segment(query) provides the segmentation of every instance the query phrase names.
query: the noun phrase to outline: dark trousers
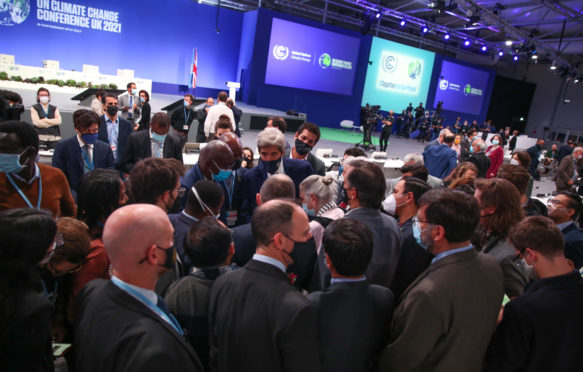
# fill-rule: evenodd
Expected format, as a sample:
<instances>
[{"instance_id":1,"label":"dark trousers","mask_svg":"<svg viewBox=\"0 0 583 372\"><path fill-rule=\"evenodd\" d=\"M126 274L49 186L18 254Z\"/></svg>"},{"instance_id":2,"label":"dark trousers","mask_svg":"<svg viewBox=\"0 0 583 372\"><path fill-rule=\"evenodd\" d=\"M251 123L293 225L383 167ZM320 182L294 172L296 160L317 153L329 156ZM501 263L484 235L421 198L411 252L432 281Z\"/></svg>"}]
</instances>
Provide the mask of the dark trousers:
<instances>
[{"instance_id":1,"label":"dark trousers","mask_svg":"<svg viewBox=\"0 0 583 372\"><path fill-rule=\"evenodd\" d=\"M384 125L382 129L380 137L380 150L382 151L386 151L387 149L389 139L391 132L391 128L392 127Z\"/></svg>"}]
</instances>

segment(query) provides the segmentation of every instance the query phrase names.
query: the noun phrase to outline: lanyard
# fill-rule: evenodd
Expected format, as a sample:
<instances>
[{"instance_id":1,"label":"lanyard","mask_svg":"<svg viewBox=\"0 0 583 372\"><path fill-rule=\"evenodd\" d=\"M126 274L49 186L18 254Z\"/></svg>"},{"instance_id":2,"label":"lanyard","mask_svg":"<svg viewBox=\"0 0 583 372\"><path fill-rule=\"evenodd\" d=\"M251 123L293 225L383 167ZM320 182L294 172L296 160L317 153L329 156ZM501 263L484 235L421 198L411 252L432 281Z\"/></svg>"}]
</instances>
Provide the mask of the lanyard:
<instances>
[{"instance_id":1,"label":"lanyard","mask_svg":"<svg viewBox=\"0 0 583 372\"><path fill-rule=\"evenodd\" d=\"M21 189L20 189L12 178L7 172L6 176L16 190L24 201L25 201L30 208L34 208L34 207L30 201L24 194ZM40 209L42 196L42 185L41 174L39 171L38 182L39 183L38 190L38 199L36 209Z\"/></svg>"},{"instance_id":2,"label":"lanyard","mask_svg":"<svg viewBox=\"0 0 583 372\"><path fill-rule=\"evenodd\" d=\"M166 312L159 307L153 303L143 295L137 291L121 281L115 277L111 277L111 281L118 287L128 293L136 297L145 305L151 310L166 321L169 324L181 335L184 335L183 331L178 322L172 314Z\"/></svg>"},{"instance_id":3,"label":"lanyard","mask_svg":"<svg viewBox=\"0 0 583 372\"><path fill-rule=\"evenodd\" d=\"M46 111L42 105L41 106L40 104L41 108L45 114L45 118L49 119L47 118L50 118L47 116L49 116L47 111ZM50 107L49 110L50 112Z\"/></svg>"},{"instance_id":4,"label":"lanyard","mask_svg":"<svg viewBox=\"0 0 583 372\"><path fill-rule=\"evenodd\" d=\"M227 182L228 179L224 181L222 181L225 186L225 190L227 191L227 195L229 200L229 210L232 206L232 201L236 179L236 175L234 174L233 174L228 178L232 178L232 182L230 187L229 189L229 185Z\"/></svg>"},{"instance_id":5,"label":"lanyard","mask_svg":"<svg viewBox=\"0 0 583 372\"><path fill-rule=\"evenodd\" d=\"M191 112L189 108L188 112L188 117L186 113L187 112L186 108L184 108L185 124L185 126L188 122L189 117Z\"/></svg>"}]
</instances>

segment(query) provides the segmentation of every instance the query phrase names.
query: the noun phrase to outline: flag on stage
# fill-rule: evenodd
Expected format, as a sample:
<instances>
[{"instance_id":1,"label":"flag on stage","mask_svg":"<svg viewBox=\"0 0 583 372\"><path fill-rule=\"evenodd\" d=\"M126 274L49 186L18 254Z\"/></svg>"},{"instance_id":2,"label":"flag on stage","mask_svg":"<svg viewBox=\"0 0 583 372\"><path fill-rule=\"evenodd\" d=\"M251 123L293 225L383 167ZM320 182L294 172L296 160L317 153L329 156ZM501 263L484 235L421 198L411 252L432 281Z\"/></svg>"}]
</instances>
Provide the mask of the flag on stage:
<instances>
[{"instance_id":1,"label":"flag on stage","mask_svg":"<svg viewBox=\"0 0 583 372\"><path fill-rule=\"evenodd\" d=\"M192 89L195 89L196 85L197 75L197 49L194 49L193 52L191 67L190 75L191 79L191 85Z\"/></svg>"}]
</instances>

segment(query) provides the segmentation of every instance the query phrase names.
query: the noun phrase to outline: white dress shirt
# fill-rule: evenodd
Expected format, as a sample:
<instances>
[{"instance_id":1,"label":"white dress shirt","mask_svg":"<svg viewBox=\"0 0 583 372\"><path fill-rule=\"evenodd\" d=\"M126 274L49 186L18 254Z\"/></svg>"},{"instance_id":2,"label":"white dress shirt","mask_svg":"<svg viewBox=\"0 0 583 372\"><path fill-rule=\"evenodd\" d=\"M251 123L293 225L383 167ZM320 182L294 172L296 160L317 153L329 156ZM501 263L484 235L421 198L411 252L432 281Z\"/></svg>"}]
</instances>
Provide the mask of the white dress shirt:
<instances>
[{"instance_id":1,"label":"white dress shirt","mask_svg":"<svg viewBox=\"0 0 583 372\"><path fill-rule=\"evenodd\" d=\"M217 105L214 105L209 108L206 119L204 123L204 132L206 137L209 137L210 133L215 133L215 126L221 115L227 115L231 121L233 128L235 127L235 122L232 110L228 107L227 107L225 103L219 101Z\"/></svg>"}]
</instances>

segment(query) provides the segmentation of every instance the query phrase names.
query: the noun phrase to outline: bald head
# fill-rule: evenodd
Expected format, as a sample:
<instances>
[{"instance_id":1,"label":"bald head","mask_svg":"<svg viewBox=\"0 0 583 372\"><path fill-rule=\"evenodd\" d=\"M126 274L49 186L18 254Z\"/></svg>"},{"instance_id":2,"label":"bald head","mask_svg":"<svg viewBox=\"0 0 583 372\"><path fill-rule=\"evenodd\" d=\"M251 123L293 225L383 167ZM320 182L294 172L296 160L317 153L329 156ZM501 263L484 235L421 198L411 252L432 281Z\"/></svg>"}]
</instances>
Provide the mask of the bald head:
<instances>
[{"instance_id":1,"label":"bald head","mask_svg":"<svg viewBox=\"0 0 583 372\"><path fill-rule=\"evenodd\" d=\"M218 175L219 169L231 169L235 159L235 157L229 146L224 141L214 140L210 142L201 150L199 158L198 164L203 174L207 179L211 179L213 173Z\"/></svg>"},{"instance_id":2,"label":"bald head","mask_svg":"<svg viewBox=\"0 0 583 372\"><path fill-rule=\"evenodd\" d=\"M151 276L157 280L159 267L149 268L151 261L140 263L152 248L156 246L164 248L173 246L173 228L165 212L157 206L149 204L133 204L118 209L110 215L105 224L103 232L103 241L107 252L115 271L130 280L139 273L146 277Z\"/></svg>"},{"instance_id":3,"label":"bald head","mask_svg":"<svg viewBox=\"0 0 583 372\"><path fill-rule=\"evenodd\" d=\"M227 132L220 137L219 140L227 144L231 151L235 159L237 159L241 158L242 154L242 146L241 142L239 138L235 133L231 132Z\"/></svg>"},{"instance_id":4,"label":"bald head","mask_svg":"<svg viewBox=\"0 0 583 372\"><path fill-rule=\"evenodd\" d=\"M290 177L284 174L275 174L267 179L263 184L260 190L260 199L261 203L265 203L268 201L276 199L287 199L291 200L295 199L296 195L295 190L295 185Z\"/></svg>"}]
</instances>

